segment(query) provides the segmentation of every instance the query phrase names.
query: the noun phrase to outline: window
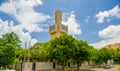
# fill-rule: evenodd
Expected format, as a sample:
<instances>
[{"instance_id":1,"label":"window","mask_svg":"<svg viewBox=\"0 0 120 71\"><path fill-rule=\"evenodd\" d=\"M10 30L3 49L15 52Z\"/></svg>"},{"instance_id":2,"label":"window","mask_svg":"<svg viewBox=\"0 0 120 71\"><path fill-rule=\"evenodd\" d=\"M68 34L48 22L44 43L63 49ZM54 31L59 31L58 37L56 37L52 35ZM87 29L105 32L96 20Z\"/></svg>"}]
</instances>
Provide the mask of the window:
<instances>
[{"instance_id":1,"label":"window","mask_svg":"<svg viewBox=\"0 0 120 71\"><path fill-rule=\"evenodd\" d=\"M68 32L68 27L67 26L62 24L61 28L62 28L63 31Z\"/></svg>"},{"instance_id":2,"label":"window","mask_svg":"<svg viewBox=\"0 0 120 71\"><path fill-rule=\"evenodd\" d=\"M50 25L50 29L49 32L53 32L55 29L55 25L51 26Z\"/></svg>"}]
</instances>

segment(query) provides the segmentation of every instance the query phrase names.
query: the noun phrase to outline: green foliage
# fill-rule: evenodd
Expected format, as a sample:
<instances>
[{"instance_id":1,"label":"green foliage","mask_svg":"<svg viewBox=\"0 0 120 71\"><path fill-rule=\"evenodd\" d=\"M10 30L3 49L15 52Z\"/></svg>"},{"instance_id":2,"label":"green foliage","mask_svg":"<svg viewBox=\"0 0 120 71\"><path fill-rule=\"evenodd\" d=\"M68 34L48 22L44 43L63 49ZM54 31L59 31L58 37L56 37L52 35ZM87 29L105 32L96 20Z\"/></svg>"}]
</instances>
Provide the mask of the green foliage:
<instances>
[{"instance_id":1,"label":"green foliage","mask_svg":"<svg viewBox=\"0 0 120 71\"><path fill-rule=\"evenodd\" d=\"M16 58L14 62L16 63L20 61L21 60L23 60L24 56L24 49L21 47L17 47L19 48L15 48L15 50Z\"/></svg>"},{"instance_id":2,"label":"green foliage","mask_svg":"<svg viewBox=\"0 0 120 71\"><path fill-rule=\"evenodd\" d=\"M103 60L106 64L107 62L107 61L112 59L112 54L110 50L106 48L102 48L101 51L101 52L103 55Z\"/></svg>"},{"instance_id":3,"label":"green foliage","mask_svg":"<svg viewBox=\"0 0 120 71\"><path fill-rule=\"evenodd\" d=\"M77 68L78 70L79 71L79 66L81 66L81 64L85 61L89 60L90 56L89 58L90 54L90 50L91 48L86 41L79 40L75 40L74 44L75 42L75 45L73 49L74 50L73 53L72 59L74 63L75 62L77 64Z\"/></svg>"},{"instance_id":4,"label":"green foliage","mask_svg":"<svg viewBox=\"0 0 120 71\"><path fill-rule=\"evenodd\" d=\"M51 61L55 62L64 67L67 65L67 61L68 63L71 59L73 55L73 51L75 38L71 37L73 36L65 35L61 35L61 36L50 41L50 47L49 54Z\"/></svg>"},{"instance_id":5,"label":"green foliage","mask_svg":"<svg viewBox=\"0 0 120 71\"><path fill-rule=\"evenodd\" d=\"M19 37L13 32L9 33L8 33L4 35L3 34L4 42L3 44L7 44L7 43L11 44L15 47L21 47L21 42Z\"/></svg>"},{"instance_id":6,"label":"green foliage","mask_svg":"<svg viewBox=\"0 0 120 71\"><path fill-rule=\"evenodd\" d=\"M2 38L0 38L0 56L3 56L4 54L3 49L4 51L3 41L5 40Z\"/></svg>"},{"instance_id":7,"label":"green foliage","mask_svg":"<svg viewBox=\"0 0 120 71\"><path fill-rule=\"evenodd\" d=\"M88 61L95 61L97 59L98 55L98 50L94 48L91 46L90 45L89 54L90 55Z\"/></svg>"},{"instance_id":8,"label":"green foliage","mask_svg":"<svg viewBox=\"0 0 120 71\"><path fill-rule=\"evenodd\" d=\"M42 42L44 43L39 42L34 45L35 46L29 47L31 48L27 50L27 53L30 51L30 54L27 54L27 56L29 55L30 56L30 60L33 61L48 61L48 50L49 52L48 48L49 42Z\"/></svg>"},{"instance_id":9,"label":"green foliage","mask_svg":"<svg viewBox=\"0 0 120 71\"><path fill-rule=\"evenodd\" d=\"M120 48L116 49L118 50L114 50L114 55L115 53L114 60L116 64L120 64Z\"/></svg>"},{"instance_id":10,"label":"green foliage","mask_svg":"<svg viewBox=\"0 0 120 71\"><path fill-rule=\"evenodd\" d=\"M2 51L3 53L4 54L0 55L0 66L4 66L3 67L10 64L14 63L15 55L15 50L14 46L10 44L6 44L6 45L2 47ZM1 49L1 48L0 47L0 49Z\"/></svg>"},{"instance_id":11,"label":"green foliage","mask_svg":"<svg viewBox=\"0 0 120 71\"><path fill-rule=\"evenodd\" d=\"M79 69L79 66L81 66L81 64L85 61L89 60L90 57L89 56L93 54L90 54L90 49L93 49L93 47L89 46L87 42L86 41L78 40L69 35L61 35L61 36L54 39L50 41L49 55L51 59L51 61L55 62L60 65L64 67L68 64L67 63L71 61L72 62L76 63Z\"/></svg>"},{"instance_id":12,"label":"green foliage","mask_svg":"<svg viewBox=\"0 0 120 71\"><path fill-rule=\"evenodd\" d=\"M97 50L96 54L95 63L99 65L103 63L104 63L102 54L101 54L100 50Z\"/></svg>"},{"instance_id":13,"label":"green foliage","mask_svg":"<svg viewBox=\"0 0 120 71\"><path fill-rule=\"evenodd\" d=\"M99 64L106 63L107 65L107 61L112 59L113 58L112 55L112 51L111 50L106 48L103 48L98 51L98 56L96 60L96 63Z\"/></svg>"},{"instance_id":14,"label":"green foliage","mask_svg":"<svg viewBox=\"0 0 120 71\"><path fill-rule=\"evenodd\" d=\"M15 54L16 50L15 48L18 47L20 47L20 41L18 36L12 32L10 33L8 33L2 36L4 37L0 38L0 66L4 66L3 67L10 64L14 63L14 61L16 58L16 52Z\"/></svg>"}]
</instances>

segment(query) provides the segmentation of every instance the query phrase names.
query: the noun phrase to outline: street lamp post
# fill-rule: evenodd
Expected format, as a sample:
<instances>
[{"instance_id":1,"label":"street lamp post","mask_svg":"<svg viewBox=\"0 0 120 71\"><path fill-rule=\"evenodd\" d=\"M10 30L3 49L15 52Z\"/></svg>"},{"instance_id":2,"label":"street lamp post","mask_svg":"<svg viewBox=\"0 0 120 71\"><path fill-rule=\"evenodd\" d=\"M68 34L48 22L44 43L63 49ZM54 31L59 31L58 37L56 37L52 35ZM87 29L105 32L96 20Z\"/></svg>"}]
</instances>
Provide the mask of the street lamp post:
<instances>
[{"instance_id":1,"label":"street lamp post","mask_svg":"<svg viewBox=\"0 0 120 71\"><path fill-rule=\"evenodd\" d=\"M22 67L22 71L26 71L25 65L26 59L26 54L27 42L25 42L25 46L24 55L24 61Z\"/></svg>"}]
</instances>

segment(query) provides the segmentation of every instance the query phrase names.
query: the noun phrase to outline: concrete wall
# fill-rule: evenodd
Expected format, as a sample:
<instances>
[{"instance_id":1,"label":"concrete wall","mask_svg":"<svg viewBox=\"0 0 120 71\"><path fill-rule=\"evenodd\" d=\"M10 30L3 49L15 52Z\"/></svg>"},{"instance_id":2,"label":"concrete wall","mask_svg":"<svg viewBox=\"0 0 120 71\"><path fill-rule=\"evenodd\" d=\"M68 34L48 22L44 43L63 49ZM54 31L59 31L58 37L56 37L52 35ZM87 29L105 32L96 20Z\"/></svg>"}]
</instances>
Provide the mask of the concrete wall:
<instances>
[{"instance_id":1,"label":"concrete wall","mask_svg":"<svg viewBox=\"0 0 120 71\"><path fill-rule=\"evenodd\" d=\"M25 63L22 63L22 65L21 65L21 63L17 64L17 68L16 71L41 71L41 70L52 70L54 68L54 63L53 62L34 62L34 63L33 62L25 62ZM75 63L72 62L70 62L70 67L77 67L77 65ZM61 66L56 63L55 63L55 69L57 69L57 68L61 68ZM88 62L85 62L82 64L82 66L88 66ZM95 65L95 62L94 61L90 61L90 65ZM35 70L33 70L33 67L35 67ZM110 63L110 61L107 62ZM21 66L23 66L21 67ZM69 67L67 66L67 67ZM34 65L34 66L33 65Z\"/></svg>"},{"instance_id":2,"label":"concrete wall","mask_svg":"<svg viewBox=\"0 0 120 71\"><path fill-rule=\"evenodd\" d=\"M90 66L88 65L92 66L95 65L95 61L88 61L90 62L86 61L81 65L84 66Z\"/></svg>"},{"instance_id":3,"label":"concrete wall","mask_svg":"<svg viewBox=\"0 0 120 71\"><path fill-rule=\"evenodd\" d=\"M90 65L92 66L96 65L95 62L96 61L90 61Z\"/></svg>"},{"instance_id":4,"label":"concrete wall","mask_svg":"<svg viewBox=\"0 0 120 71\"><path fill-rule=\"evenodd\" d=\"M53 62L37 62L36 65L36 70L46 70L53 69Z\"/></svg>"},{"instance_id":5,"label":"concrete wall","mask_svg":"<svg viewBox=\"0 0 120 71\"><path fill-rule=\"evenodd\" d=\"M32 64L34 63L30 62L24 62L26 63L22 63L22 71L32 71Z\"/></svg>"},{"instance_id":6,"label":"concrete wall","mask_svg":"<svg viewBox=\"0 0 120 71\"><path fill-rule=\"evenodd\" d=\"M70 67L77 67L77 65L75 63L71 62L70 63Z\"/></svg>"},{"instance_id":7,"label":"concrete wall","mask_svg":"<svg viewBox=\"0 0 120 71\"><path fill-rule=\"evenodd\" d=\"M21 62L20 62L16 64L16 71L21 71L22 67L21 68L22 64Z\"/></svg>"}]
</instances>

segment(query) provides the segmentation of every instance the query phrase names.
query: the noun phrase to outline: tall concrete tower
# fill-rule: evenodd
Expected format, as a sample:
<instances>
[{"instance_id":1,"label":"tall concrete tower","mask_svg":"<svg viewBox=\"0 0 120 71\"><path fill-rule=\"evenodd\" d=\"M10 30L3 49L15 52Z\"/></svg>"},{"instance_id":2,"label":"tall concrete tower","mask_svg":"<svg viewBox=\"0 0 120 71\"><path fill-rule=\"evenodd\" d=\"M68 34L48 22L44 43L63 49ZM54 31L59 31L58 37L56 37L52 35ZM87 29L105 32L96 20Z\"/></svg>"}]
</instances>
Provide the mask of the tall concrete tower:
<instances>
[{"instance_id":1,"label":"tall concrete tower","mask_svg":"<svg viewBox=\"0 0 120 71\"><path fill-rule=\"evenodd\" d=\"M67 34L68 32L68 26L62 24L62 12L58 10L55 12L55 24L49 27L49 32L51 40L52 39L56 37L58 37L63 34Z\"/></svg>"},{"instance_id":2,"label":"tall concrete tower","mask_svg":"<svg viewBox=\"0 0 120 71\"><path fill-rule=\"evenodd\" d=\"M55 25L57 26L56 29L59 30L60 30L61 25L62 21L62 12L58 10L58 11L55 12Z\"/></svg>"}]
</instances>

